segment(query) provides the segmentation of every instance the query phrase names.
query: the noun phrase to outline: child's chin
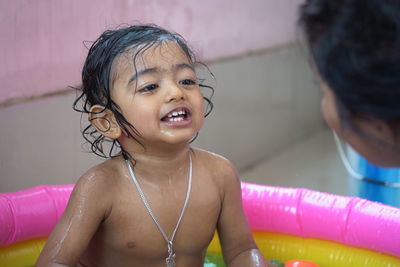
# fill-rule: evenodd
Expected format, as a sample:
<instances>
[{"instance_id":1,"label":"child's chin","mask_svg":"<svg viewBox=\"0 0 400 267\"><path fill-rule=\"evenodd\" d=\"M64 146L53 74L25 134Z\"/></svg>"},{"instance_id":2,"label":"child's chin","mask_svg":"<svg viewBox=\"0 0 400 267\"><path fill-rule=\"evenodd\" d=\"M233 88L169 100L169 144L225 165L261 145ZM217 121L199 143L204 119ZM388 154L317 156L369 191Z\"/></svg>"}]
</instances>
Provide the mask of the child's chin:
<instances>
[{"instance_id":1,"label":"child's chin","mask_svg":"<svg viewBox=\"0 0 400 267\"><path fill-rule=\"evenodd\" d=\"M172 145L175 145L186 144L190 143L195 136L196 135L178 135L174 136L169 136L167 142L168 143Z\"/></svg>"}]
</instances>

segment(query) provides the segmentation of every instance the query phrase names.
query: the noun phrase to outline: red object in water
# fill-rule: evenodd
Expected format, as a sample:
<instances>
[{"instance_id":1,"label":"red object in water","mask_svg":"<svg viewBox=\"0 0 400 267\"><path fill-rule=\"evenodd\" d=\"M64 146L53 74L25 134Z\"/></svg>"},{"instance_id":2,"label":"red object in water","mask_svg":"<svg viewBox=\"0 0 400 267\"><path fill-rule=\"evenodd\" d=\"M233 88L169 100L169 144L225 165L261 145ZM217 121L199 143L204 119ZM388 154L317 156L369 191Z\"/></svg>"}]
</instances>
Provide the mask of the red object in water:
<instances>
[{"instance_id":1,"label":"red object in water","mask_svg":"<svg viewBox=\"0 0 400 267\"><path fill-rule=\"evenodd\" d=\"M285 263L285 267L318 267L318 265L312 262L304 260L291 260L286 262Z\"/></svg>"}]
</instances>

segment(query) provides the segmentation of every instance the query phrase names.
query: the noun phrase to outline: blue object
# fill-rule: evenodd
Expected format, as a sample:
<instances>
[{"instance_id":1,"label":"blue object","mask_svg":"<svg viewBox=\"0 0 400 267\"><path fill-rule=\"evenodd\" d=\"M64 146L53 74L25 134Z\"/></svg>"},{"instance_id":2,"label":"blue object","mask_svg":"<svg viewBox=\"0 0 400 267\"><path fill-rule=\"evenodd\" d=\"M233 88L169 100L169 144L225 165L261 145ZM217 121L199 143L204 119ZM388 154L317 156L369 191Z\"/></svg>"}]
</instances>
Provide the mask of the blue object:
<instances>
[{"instance_id":1,"label":"blue object","mask_svg":"<svg viewBox=\"0 0 400 267\"><path fill-rule=\"evenodd\" d=\"M370 163L350 147L348 147L347 152L348 158L351 165L354 170L355 171L365 178L359 179L350 175L350 180L349 184L350 194L354 196L358 196L373 201L377 201L389 205L400 207L400 168L384 168L376 166Z\"/></svg>"}]
</instances>

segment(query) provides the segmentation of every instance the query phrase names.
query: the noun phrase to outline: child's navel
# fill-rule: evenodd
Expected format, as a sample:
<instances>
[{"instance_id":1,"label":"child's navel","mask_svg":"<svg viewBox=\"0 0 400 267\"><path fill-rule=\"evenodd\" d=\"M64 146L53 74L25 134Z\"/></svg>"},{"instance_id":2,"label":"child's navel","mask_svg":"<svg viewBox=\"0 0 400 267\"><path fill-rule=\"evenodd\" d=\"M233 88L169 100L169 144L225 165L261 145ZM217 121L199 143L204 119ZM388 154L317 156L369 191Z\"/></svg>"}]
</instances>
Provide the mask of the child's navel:
<instances>
[{"instance_id":1,"label":"child's navel","mask_svg":"<svg viewBox=\"0 0 400 267\"><path fill-rule=\"evenodd\" d=\"M136 246L136 242L134 241L128 241L126 244L127 247L130 248L130 249L135 247Z\"/></svg>"}]
</instances>

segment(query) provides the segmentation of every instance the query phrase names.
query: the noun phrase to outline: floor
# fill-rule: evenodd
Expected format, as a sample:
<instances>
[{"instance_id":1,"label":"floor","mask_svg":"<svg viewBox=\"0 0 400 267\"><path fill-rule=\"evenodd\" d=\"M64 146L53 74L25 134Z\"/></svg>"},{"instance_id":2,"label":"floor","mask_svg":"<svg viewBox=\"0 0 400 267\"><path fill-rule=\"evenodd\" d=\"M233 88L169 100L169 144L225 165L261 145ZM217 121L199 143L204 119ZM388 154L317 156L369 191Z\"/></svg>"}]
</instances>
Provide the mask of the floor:
<instances>
[{"instance_id":1,"label":"floor","mask_svg":"<svg viewBox=\"0 0 400 267\"><path fill-rule=\"evenodd\" d=\"M269 158L251 167L239 172L241 179L246 182L275 186L307 188L320 191L343 195L348 195L348 176L341 161L337 152L332 134L329 129L325 129L315 134L301 142L278 154L272 158Z\"/></svg>"}]
</instances>

